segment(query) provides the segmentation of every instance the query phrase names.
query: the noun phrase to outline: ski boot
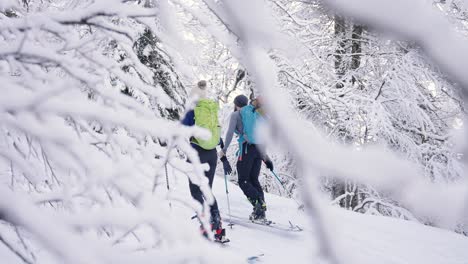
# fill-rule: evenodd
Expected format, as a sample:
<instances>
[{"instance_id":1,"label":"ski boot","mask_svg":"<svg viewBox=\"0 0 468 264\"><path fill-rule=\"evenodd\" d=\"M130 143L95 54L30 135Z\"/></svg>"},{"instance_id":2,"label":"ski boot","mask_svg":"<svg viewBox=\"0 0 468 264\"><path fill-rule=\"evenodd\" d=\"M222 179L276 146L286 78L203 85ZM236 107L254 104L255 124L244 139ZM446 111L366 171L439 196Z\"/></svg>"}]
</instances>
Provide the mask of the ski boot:
<instances>
[{"instance_id":1,"label":"ski boot","mask_svg":"<svg viewBox=\"0 0 468 264\"><path fill-rule=\"evenodd\" d=\"M261 221L266 220L266 215L265 213L267 209L266 206L265 202L258 200L255 204L253 211L249 218L252 221Z\"/></svg>"},{"instance_id":2,"label":"ski boot","mask_svg":"<svg viewBox=\"0 0 468 264\"><path fill-rule=\"evenodd\" d=\"M214 234L214 242L220 243L224 244L225 243L231 242L230 241L226 236L226 232L224 228L213 229L213 225L212 227L212 231ZM209 235L206 229L203 228L203 226L200 226L200 231L202 236L207 239L210 240Z\"/></svg>"},{"instance_id":3,"label":"ski boot","mask_svg":"<svg viewBox=\"0 0 468 264\"><path fill-rule=\"evenodd\" d=\"M230 241L226 236L226 232L224 228L222 228L214 230L214 241L218 243L222 243L222 244L230 242Z\"/></svg>"},{"instance_id":4,"label":"ski boot","mask_svg":"<svg viewBox=\"0 0 468 264\"><path fill-rule=\"evenodd\" d=\"M223 227L222 229L222 224L220 216L218 216L213 219L211 219L211 229L214 233L214 241L220 243L226 243L230 241L226 236L226 231Z\"/></svg>"}]
</instances>

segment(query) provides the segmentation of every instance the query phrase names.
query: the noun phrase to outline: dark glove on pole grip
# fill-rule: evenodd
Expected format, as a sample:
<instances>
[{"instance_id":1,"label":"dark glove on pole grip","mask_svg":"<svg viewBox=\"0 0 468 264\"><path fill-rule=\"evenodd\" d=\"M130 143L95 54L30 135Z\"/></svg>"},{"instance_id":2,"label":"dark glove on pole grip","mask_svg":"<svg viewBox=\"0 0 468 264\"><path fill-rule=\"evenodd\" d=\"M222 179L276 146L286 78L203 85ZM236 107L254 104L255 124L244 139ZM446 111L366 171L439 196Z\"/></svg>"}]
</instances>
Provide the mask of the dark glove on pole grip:
<instances>
[{"instance_id":1,"label":"dark glove on pole grip","mask_svg":"<svg viewBox=\"0 0 468 264\"><path fill-rule=\"evenodd\" d=\"M230 164L229 163L229 162L226 157L227 156L224 156L219 159L222 161L223 165L224 172L227 176L228 175L232 173L232 169Z\"/></svg>"}]
</instances>

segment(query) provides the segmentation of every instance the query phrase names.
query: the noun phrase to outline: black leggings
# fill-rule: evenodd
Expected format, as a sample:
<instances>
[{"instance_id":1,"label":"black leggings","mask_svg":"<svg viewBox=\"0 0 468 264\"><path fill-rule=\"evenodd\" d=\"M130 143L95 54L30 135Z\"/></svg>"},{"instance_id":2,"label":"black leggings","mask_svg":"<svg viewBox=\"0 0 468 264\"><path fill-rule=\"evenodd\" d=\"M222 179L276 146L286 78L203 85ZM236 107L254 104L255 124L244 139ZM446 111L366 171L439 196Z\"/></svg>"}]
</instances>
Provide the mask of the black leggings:
<instances>
[{"instance_id":1,"label":"black leggings","mask_svg":"<svg viewBox=\"0 0 468 264\"><path fill-rule=\"evenodd\" d=\"M215 173L217 164L217 154L216 149L210 150L206 150L196 145L192 144L192 145L198 153L200 161L200 163L208 163L209 167L210 167L209 171L205 171L205 175L209 181L209 187L212 188ZM210 206L211 220L214 229L218 229L218 224L220 224L220 215L216 199L213 204ZM190 190L192 197L203 205L204 203L204 197L202 192L198 186L189 181Z\"/></svg>"},{"instance_id":2,"label":"black leggings","mask_svg":"<svg viewBox=\"0 0 468 264\"><path fill-rule=\"evenodd\" d=\"M256 145L244 143L242 147L241 157L237 160L238 182L240 187L249 200L254 206L258 200L264 201L264 193L260 184L259 180L259 176L261 168L262 160L262 156Z\"/></svg>"}]
</instances>

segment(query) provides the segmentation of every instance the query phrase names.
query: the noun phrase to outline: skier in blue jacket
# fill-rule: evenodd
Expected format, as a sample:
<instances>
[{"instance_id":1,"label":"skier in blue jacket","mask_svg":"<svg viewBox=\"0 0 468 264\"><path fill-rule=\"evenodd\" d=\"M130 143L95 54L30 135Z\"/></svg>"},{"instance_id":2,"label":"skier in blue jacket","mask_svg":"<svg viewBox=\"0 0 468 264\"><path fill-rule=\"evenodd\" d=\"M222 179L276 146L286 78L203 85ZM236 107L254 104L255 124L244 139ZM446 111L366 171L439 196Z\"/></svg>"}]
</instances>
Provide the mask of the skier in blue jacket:
<instances>
[{"instance_id":1,"label":"skier in blue jacket","mask_svg":"<svg viewBox=\"0 0 468 264\"><path fill-rule=\"evenodd\" d=\"M267 208L266 206L264 194L262 187L259 181L259 177L262 161L264 161L268 169L273 170L273 164L269 157L265 155L264 148L255 138L256 121L262 116L262 103L260 97L253 97L250 105L247 105L247 97L240 95L234 99L235 110L231 115L228 130L225 137L225 144L223 149L220 153L220 156L225 159L225 155L234 134L238 135L239 148L237 164L238 180L239 185L253 207L253 211L249 218L252 220L265 220L266 217L265 212Z\"/></svg>"}]
</instances>

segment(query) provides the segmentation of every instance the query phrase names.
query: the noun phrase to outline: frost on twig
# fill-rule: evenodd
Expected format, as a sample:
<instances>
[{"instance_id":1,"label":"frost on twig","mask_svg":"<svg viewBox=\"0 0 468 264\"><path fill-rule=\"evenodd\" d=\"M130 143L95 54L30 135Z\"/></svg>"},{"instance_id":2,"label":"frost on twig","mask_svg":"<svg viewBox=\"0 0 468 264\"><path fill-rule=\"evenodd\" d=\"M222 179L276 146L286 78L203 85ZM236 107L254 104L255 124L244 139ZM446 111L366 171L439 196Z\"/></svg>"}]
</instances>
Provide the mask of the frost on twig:
<instances>
[{"instance_id":1,"label":"frost on twig","mask_svg":"<svg viewBox=\"0 0 468 264\"><path fill-rule=\"evenodd\" d=\"M161 31L157 15L160 10L132 1L107 0L103 1L56 1L52 3L32 0L17 5L15 1L1 2L0 7L0 81L2 85L2 95L0 99L0 165L9 167L8 181L12 190L2 191L1 218L15 228L32 234L34 246L39 245L54 255L58 263L114 263L109 256L118 257L117 250L108 244L117 245L133 236L140 248L158 250L161 245L175 252L181 248L171 248L181 236L170 227L174 222L166 214L166 191L157 189L151 196L152 180L165 174L165 168L172 167L186 172L193 182L198 183L210 203L211 193L203 176L204 171L187 139L205 132L181 126L178 121L187 96L186 91L171 59L166 53L156 34ZM41 262L43 256L28 255L16 250L17 246L3 236L2 241L26 263ZM104 210L108 213L84 219L75 218L80 223L74 223L65 216L69 213L77 213L83 210L91 216L94 210ZM150 239L140 239L139 233L148 228L153 232ZM95 234L100 241L93 245L88 243ZM191 199L187 197L181 204L192 206ZM21 237L19 245L25 248L28 242ZM180 153L190 158L191 164L181 159ZM175 138L170 149L165 143ZM126 223L123 219L131 215L132 219ZM194 241L192 237L186 240L189 245Z\"/></svg>"}]
</instances>

